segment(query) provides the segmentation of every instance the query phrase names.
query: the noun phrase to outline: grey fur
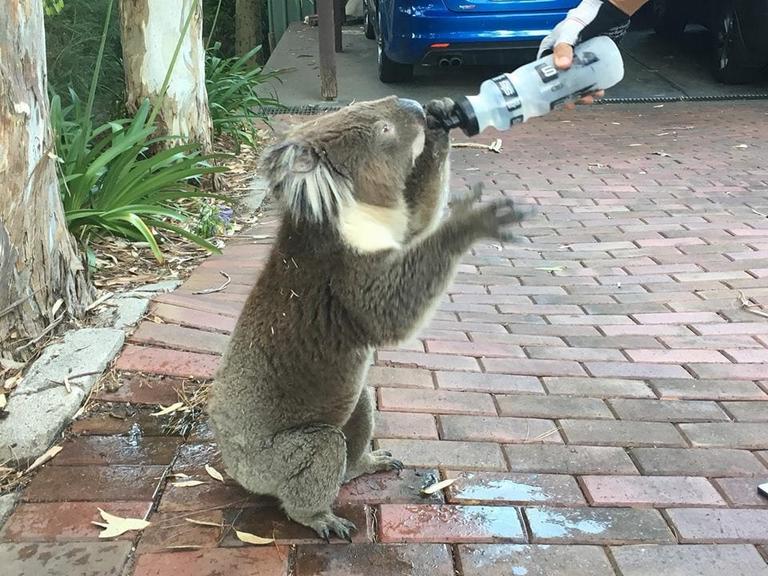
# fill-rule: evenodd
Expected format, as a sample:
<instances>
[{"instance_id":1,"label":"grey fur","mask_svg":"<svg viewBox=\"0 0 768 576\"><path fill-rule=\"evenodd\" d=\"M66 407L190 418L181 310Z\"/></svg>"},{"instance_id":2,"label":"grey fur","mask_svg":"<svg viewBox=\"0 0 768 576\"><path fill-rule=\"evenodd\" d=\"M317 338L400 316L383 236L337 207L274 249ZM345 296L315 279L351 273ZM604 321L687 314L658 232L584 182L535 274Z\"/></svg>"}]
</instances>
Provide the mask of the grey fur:
<instances>
[{"instance_id":1,"label":"grey fur","mask_svg":"<svg viewBox=\"0 0 768 576\"><path fill-rule=\"evenodd\" d=\"M374 403L365 381L374 348L404 340L424 322L453 276L458 260L480 238L511 239L508 227L523 217L509 200L474 207L472 197L459 204L445 221L435 226L435 212L442 209L441 171L449 155L448 134L430 120L430 111L446 104L438 101L427 106L427 119L404 108L395 97L369 103L360 103L297 128L285 142L265 153L264 167L275 193L283 199L287 209L273 252L238 321L211 393L209 413L228 474L252 492L277 496L289 518L310 527L327 540L332 533L349 541L353 524L334 515L331 508L341 483L364 473L403 467L386 451L370 451ZM407 235L401 248L365 252L351 245L335 225L344 203L325 202L338 196L325 193L322 210L306 196L318 193L310 186L294 184L297 158L303 158L300 172L316 171L319 167L337 180L325 190L347 185L354 202L406 212L409 217ZM414 163L409 148L426 131L424 150ZM295 150L286 161L285 150Z\"/></svg>"}]
</instances>

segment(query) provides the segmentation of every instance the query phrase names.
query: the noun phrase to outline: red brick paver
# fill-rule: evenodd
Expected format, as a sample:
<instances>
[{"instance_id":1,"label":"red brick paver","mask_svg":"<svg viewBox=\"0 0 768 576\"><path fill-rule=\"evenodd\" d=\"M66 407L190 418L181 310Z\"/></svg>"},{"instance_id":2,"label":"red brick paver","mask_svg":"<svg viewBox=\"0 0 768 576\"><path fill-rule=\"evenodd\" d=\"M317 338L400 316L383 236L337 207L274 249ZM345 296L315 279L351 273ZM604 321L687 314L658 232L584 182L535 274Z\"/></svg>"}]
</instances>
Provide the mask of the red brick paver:
<instances>
[{"instance_id":1,"label":"red brick paver","mask_svg":"<svg viewBox=\"0 0 768 576\"><path fill-rule=\"evenodd\" d=\"M238 239L200 266L175 293L159 296L116 362L118 384L97 394L98 410L76 421L60 455L36 473L0 535L0 564L14 573L113 574L123 576L250 574L282 576L409 575L643 576L647 574L767 576L768 500L757 494L757 484L768 480L768 321L751 311L768 305L768 173L764 107L761 103L680 104L597 107L545 117L502 134L503 153L454 150L452 188L459 192L482 179L487 198L508 197L537 207L538 215L523 223L517 243L478 242L465 257L432 322L403 346L379 350L368 377L378 403L374 446L392 450L409 468L357 479L341 489L336 509L359 525L354 544L319 542L311 532L288 521L272 500L248 494L232 482L221 483L204 472L206 463L223 470L215 443L204 423L168 434L167 419L149 415L215 370L240 310L266 259L279 220L270 201L254 231L261 240ZM110 542L98 541L97 507L119 515L148 518L151 527ZM276 545L250 547L235 539L231 527L278 539ZM455 479L452 485L428 497L420 490L445 478ZM232 283L220 293L194 294L221 284L220 269L231 275ZM212 521L219 526L192 525L185 518ZM476 140L486 143L498 135L489 132Z\"/></svg>"}]
</instances>

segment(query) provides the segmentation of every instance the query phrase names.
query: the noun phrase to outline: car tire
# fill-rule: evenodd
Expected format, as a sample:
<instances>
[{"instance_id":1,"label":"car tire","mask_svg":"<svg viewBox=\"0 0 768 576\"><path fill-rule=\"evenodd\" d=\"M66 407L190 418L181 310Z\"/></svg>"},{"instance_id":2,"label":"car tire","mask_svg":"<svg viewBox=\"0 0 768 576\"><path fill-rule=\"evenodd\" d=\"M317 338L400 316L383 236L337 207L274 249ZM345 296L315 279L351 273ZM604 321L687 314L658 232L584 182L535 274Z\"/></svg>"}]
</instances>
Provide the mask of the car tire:
<instances>
[{"instance_id":1,"label":"car tire","mask_svg":"<svg viewBox=\"0 0 768 576\"><path fill-rule=\"evenodd\" d=\"M739 22L735 5L730 1L723 1L716 11L711 30L714 37L711 58L712 71L715 78L719 81L726 84L737 84L748 83L756 79L759 71L744 64L748 56L746 49L741 41L739 30Z\"/></svg>"},{"instance_id":2,"label":"car tire","mask_svg":"<svg viewBox=\"0 0 768 576\"><path fill-rule=\"evenodd\" d=\"M654 0L652 5L654 29L657 34L663 38L672 40L677 39L681 36L685 29L687 22L686 7L678 0Z\"/></svg>"},{"instance_id":3,"label":"car tire","mask_svg":"<svg viewBox=\"0 0 768 576\"><path fill-rule=\"evenodd\" d=\"M364 2L364 34L367 39L374 40L376 36L372 17L371 19L370 9L368 5L368 2Z\"/></svg>"},{"instance_id":4,"label":"car tire","mask_svg":"<svg viewBox=\"0 0 768 576\"><path fill-rule=\"evenodd\" d=\"M411 80L413 76L413 66L396 62L390 59L386 54L384 43L381 32L381 26L380 15L378 15L379 21L379 36L377 39L377 58L378 76L381 82L386 83L397 83Z\"/></svg>"}]
</instances>

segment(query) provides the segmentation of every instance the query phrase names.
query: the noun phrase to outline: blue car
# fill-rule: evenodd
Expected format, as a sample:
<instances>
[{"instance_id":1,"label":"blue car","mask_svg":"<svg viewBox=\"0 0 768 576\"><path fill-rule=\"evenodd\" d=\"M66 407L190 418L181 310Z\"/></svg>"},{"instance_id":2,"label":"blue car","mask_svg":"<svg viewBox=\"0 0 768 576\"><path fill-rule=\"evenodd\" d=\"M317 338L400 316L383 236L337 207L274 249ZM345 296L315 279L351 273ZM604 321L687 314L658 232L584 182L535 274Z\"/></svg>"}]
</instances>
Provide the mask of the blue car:
<instances>
[{"instance_id":1,"label":"blue car","mask_svg":"<svg viewBox=\"0 0 768 576\"><path fill-rule=\"evenodd\" d=\"M378 74L381 81L388 83L410 80L415 65L450 67L479 64L503 65L510 61L510 52L522 49L535 49L552 28L565 17L567 11L577 5L580 0L364 0L365 30L366 36L378 42Z\"/></svg>"}]
</instances>

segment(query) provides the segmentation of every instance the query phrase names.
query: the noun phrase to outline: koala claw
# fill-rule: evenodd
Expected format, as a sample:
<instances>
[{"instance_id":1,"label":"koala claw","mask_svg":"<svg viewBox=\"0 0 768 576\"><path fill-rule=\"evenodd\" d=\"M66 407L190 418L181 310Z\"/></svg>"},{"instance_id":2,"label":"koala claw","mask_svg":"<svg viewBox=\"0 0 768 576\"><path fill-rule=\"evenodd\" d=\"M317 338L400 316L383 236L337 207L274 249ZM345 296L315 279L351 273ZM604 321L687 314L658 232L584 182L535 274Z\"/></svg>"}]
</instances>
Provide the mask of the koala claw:
<instances>
[{"instance_id":1,"label":"koala claw","mask_svg":"<svg viewBox=\"0 0 768 576\"><path fill-rule=\"evenodd\" d=\"M474 202L478 202L481 200L484 187L484 185L482 182L478 182L472 185L472 191L470 195L470 199Z\"/></svg>"},{"instance_id":2,"label":"koala claw","mask_svg":"<svg viewBox=\"0 0 768 576\"><path fill-rule=\"evenodd\" d=\"M376 450L371 453L371 457L372 461L371 464L374 471L389 470L400 470L404 468L404 464L399 460L393 458L391 452L384 450Z\"/></svg>"},{"instance_id":3,"label":"koala claw","mask_svg":"<svg viewBox=\"0 0 768 576\"><path fill-rule=\"evenodd\" d=\"M441 128L446 131L459 126L459 120L454 111L456 106L455 102L450 98L446 98L435 99L428 102L425 108L427 119L427 124L429 128Z\"/></svg>"},{"instance_id":4,"label":"koala claw","mask_svg":"<svg viewBox=\"0 0 768 576\"><path fill-rule=\"evenodd\" d=\"M503 241L511 241L514 237L512 232L505 230L506 227L524 220L529 214L517 208L513 200L508 199L498 200L485 207L480 210L483 214L487 233L493 238Z\"/></svg>"},{"instance_id":5,"label":"koala claw","mask_svg":"<svg viewBox=\"0 0 768 576\"><path fill-rule=\"evenodd\" d=\"M351 543L352 541L351 533L357 530L355 524L343 518L336 516L329 512L306 524L313 529L326 543L330 542L331 535L335 535L344 540Z\"/></svg>"}]
</instances>

